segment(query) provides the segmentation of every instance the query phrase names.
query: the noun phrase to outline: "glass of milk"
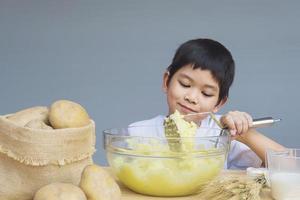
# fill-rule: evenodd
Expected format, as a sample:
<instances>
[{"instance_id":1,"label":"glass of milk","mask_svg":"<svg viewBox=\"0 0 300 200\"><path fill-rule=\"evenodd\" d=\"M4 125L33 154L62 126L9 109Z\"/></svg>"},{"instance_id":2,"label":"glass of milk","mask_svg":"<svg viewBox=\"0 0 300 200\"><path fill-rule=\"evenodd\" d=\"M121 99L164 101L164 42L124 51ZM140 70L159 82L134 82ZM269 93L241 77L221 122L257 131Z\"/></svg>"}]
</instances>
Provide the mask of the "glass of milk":
<instances>
[{"instance_id":1,"label":"glass of milk","mask_svg":"<svg viewBox=\"0 0 300 200\"><path fill-rule=\"evenodd\" d=\"M300 200L300 149L287 149L280 151L276 151L269 149L267 151L266 158L269 175L268 177L270 181L271 187L271 192L273 197L277 200Z\"/></svg>"}]
</instances>

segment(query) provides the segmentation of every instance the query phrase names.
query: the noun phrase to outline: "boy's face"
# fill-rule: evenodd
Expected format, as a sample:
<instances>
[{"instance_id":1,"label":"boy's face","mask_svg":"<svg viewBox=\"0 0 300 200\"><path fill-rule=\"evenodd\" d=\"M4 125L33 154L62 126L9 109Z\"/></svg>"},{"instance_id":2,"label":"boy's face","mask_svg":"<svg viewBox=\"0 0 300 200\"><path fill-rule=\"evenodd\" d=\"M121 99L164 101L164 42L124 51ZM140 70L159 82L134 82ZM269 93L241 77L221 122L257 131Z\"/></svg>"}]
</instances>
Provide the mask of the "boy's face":
<instances>
[{"instance_id":1,"label":"boy's face","mask_svg":"<svg viewBox=\"0 0 300 200\"><path fill-rule=\"evenodd\" d=\"M169 76L166 72L164 76L163 88L167 96L167 100L169 108L169 114L173 114L176 109L182 114L186 114L196 112L217 112L227 100L222 100L218 105L219 90L219 86L217 82L213 77L209 70L195 69L192 68L192 65L186 65L179 69L173 76L168 85L167 83ZM200 116L195 116L190 120L197 121L202 120L205 116L198 115Z\"/></svg>"}]
</instances>

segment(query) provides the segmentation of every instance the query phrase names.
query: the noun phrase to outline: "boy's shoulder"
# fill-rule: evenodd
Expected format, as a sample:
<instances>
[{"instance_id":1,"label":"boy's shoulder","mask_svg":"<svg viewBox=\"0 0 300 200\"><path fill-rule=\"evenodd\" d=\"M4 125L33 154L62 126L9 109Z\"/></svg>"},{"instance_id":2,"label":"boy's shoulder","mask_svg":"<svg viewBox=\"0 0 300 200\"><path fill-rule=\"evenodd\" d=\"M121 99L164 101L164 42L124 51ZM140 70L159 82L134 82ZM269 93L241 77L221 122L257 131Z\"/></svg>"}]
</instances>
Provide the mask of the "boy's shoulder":
<instances>
[{"instance_id":1,"label":"boy's shoulder","mask_svg":"<svg viewBox=\"0 0 300 200\"><path fill-rule=\"evenodd\" d=\"M155 117L147 120L146 120L135 122L129 125L129 129L130 133L131 136L135 136L152 137L163 137L164 135L163 120L164 122L165 116L159 115Z\"/></svg>"},{"instance_id":2,"label":"boy's shoulder","mask_svg":"<svg viewBox=\"0 0 300 200\"><path fill-rule=\"evenodd\" d=\"M165 116L161 115L159 115L157 116L147 120L138 121L130 124L129 126L162 126L163 124L163 122L165 118Z\"/></svg>"}]
</instances>

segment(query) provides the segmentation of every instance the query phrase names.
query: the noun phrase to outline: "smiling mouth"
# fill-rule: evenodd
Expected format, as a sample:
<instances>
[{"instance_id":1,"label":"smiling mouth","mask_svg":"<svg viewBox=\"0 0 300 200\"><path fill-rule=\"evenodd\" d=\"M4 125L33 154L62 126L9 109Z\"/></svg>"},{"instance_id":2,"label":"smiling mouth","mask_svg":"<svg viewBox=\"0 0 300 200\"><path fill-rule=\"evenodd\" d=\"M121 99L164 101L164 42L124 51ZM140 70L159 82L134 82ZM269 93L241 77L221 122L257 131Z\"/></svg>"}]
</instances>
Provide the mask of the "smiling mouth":
<instances>
[{"instance_id":1,"label":"smiling mouth","mask_svg":"<svg viewBox=\"0 0 300 200\"><path fill-rule=\"evenodd\" d=\"M182 110L186 113L184 114L188 114L186 112L190 113L194 113L198 112L190 108L179 103L180 107L184 109Z\"/></svg>"}]
</instances>

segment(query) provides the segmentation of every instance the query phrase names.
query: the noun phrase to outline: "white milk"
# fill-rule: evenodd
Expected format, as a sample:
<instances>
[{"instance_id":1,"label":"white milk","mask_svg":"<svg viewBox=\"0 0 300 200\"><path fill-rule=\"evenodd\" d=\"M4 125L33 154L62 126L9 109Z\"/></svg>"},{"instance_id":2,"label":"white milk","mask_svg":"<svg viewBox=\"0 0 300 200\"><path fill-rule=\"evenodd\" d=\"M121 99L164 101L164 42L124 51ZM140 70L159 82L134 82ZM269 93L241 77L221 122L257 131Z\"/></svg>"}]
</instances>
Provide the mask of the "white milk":
<instances>
[{"instance_id":1,"label":"white milk","mask_svg":"<svg viewBox=\"0 0 300 200\"><path fill-rule=\"evenodd\" d=\"M298 173L278 172L271 175L271 184L272 196L277 200L300 200L300 173L299 173Z\"/></svg>"}]
</instances>

